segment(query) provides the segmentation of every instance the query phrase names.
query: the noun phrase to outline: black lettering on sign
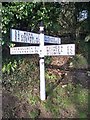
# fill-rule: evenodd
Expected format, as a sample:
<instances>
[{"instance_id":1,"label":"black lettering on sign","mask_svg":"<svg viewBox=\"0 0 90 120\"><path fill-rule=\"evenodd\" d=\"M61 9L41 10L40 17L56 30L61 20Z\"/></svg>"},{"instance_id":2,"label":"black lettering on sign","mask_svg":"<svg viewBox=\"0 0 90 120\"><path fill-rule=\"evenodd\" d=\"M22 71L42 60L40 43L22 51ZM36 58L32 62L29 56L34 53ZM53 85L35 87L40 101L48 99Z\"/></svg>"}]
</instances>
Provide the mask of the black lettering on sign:
<instances>
[{"instance_id":1,"label":"black lettering on sign","mask_svg":"<svg viewBox=\"0 0 90 120\"><path fill-rule=\"evenodd\" d=\"M38 51L36 47L35 46L35 51L37 54Z\"/></svg>"},{"instance_id":2,"label":"black lettering on sign","mask_svg":"<svg viewBox=\"0 0 90 120\"><path fill-rule=\"evenodd\" d=\"M31 52L33 52L33 48L31 48Z\"/></svg>"},{"instance_id":3,"label":"black lettering on sign","mask_svg":"<svg viewBox=\"0 0 90 120\"><path fill-rule=\"evenodd\" d=\"M63 46L61 46L61 52L63 52Z\"/></svg>"},{"instance_id":4,"label":"black lettering on sign","mask_svg":"<svg viewBox=\"0 0 90 120\"><path fill-rule=\"evenodd\" d=\"M67 53L69 56L69 46L67 46Z\"/></svg>"},{"instance_id":5,"label":"black lettering on sign","mask_svg":"<svg viewBox=\"0 0 90 120\"><path fill-rule=\"evenodd\" d=\"M18 30L18 42L20 39L20 35Z\"/></svg>"},{"instance_id":6,"label":"black lettering on sign","mask_svg":"<svg viewBox=\"0 0 90 120\"><path fill-rule=\"evenodd\" d=\"M24 36L24 42L27 42L27 33L25 31Z\"/></svg>"},{"instance_id":7,"label":"black lettering on sign","mask_svg":"<svg viewBox=\"0 0 90 120\"><path fill-rule=\"evenodd\" d=\"M70 49L70 53L71 55L73 51L72 50L73 47L71 45Z\"/></svg>"},{"instance_id":8,"label":"black lettering on sign","mask_svg":"<svg viewBox=\"0 0 90 120\"><path fill-rule=\"evenodd\" d=\"M33 42L33 34L31 34L31 42Z\"/></svg>"},{"instance_id":9,"label":"black lettering on sign","mask_svg":"<svg viewBox=\"0 0 90 120\"><path fill-rule=\"evenodd\" d=\"M28 40L30 44L30 33L28 33Z\"/></svg>"},{"instance_id":10,"label":"black lettering on sign","mask_svg":"<svg viewBox=\"0 0 90 120\"><path fill-rule=\"evenodd\" d=\"M23 37L24 38L22 34L21 36L21 41L23 41Z\"/></svg>"},{"instance_id":11,"label":"black lettering on sign","mask_svg":"<svg viewBox=\"0 0 90 120\"><path fill-rule=\"evenodd\" d=\"M51 42L53 42L53 38L49 38L51 39Z\"/></svg>"},{"instance_id":12,"label":"black lettering on sign","mask_svg":"<svg viewBox=\"0 0 90 120\"><path fill-rule=\"evenodd\" d=\"M15 41L17 41L17 31L15 29Z\"/></svg>"},{"instance_id":13,"label":"black lettering on sign","mask_svg":"<svg viewBox=\"0 0 90 120\"><path fill-rule=\"evenodd\" d=\"M30 42L29 33L27 35L27 41Z\"/></svg>"},{"instance_id":14,"label":"black lettering on sign","mask_svg":"<svg viewBox=\"0 0 90 120\"><path fill-rule=\"evenodd\" d=\"M58 45L57 50L58 48L58 54L60 54L60 47Z\"/></svg>"}]
</instances>

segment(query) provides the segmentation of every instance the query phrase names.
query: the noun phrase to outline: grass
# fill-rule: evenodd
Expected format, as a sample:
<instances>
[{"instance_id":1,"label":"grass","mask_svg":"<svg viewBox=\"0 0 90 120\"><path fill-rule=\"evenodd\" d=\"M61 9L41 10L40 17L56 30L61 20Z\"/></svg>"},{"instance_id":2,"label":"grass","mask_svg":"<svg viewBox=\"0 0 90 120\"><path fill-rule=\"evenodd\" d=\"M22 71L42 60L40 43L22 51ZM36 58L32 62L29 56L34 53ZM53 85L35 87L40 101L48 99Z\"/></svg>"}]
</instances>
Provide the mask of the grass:
<instances>
[{"instance_id":1,"label":"grass","mask_svg":"<svg viewBox=\"0 0 90 120\"><path fill-rule=\"evenodd\" d=\"M61 114L63 109L67 111L70 114L66 116L69 117L75 117L77 116L79 118L85 118L87 116L87 112L88 108L87 109L88 103L88 91L82 87L81 88L78 84L76 88L75 89L74 86L71 84L70 84L68 85L64 88L63 88L60 86L58 86L53 92L52 90L52 95L50 96L49 97L45 103L44 105L47 111L49 110L52 113L53 117L60 117L60 112ZM72 89L73 87L74 89Z\"/></svg>"},{"instance_id":2,"label":"grass","mask_svg":"<svg viewBox=\"0 0 90 120\"><path fill-rule=\"evenodd\" d=\"M39 100L39 97L32 94L28 94L27 99L32 106L38 105L37 104Z\"/></svg>"},{"instance_id":3,"label":"grass","mask_svg":"<svg viewBox=\"0 0 90 120\"><path fill-rule=\"evenodd\" d=\"M42 104L43 108L44 109L52 114L52 117L57 118L63 117L70 118L76 117L81 118L85 118L87 117L88 105L88 90L79 84L76 84L76 86L72 85L74 84L70 82L64 87L63 88L61 84L56 85L57 76L54 74L49 74L47 70L45 75L46 79L46 86L47 98L45 102L41 102L40 98L39 97L39 77L38 66L34 65L34 63L26 60L19 67L17 71L15 71L12 75L8 75L4 76L4 80L6 83L4 84L10 83L10 89L11 87L13 91L10 91L21 100L21 99L25 98L25 100L29 102L29 103L33 108L34 109L32 111L28 111L30 117L33 118L38 118L40 113L39 109L34 108L34 107L38 105L38 103ZM77 66L79 62L79 64L85 64L86 66L87 62L80 56L77 56L78 62L74 64ZM80 63L80 59L83 59L82 61L84 62ZM37 88L35 93L34 89ZM10 90L9 87L8 89Z\"/></svg>"},{"instance_id":4,"label":"grass","mask_svg":"<svg viewBox=\"0 0 90 120\"><path fill-rule=\"evenodd\" d=\"M32 118L38 118L38 117L40 113L41 112L37 109L35 109L30 112L29 113L29 117Z\"/></svg>"},{"instance_id":5,"label":"grass","mask_svg":"<svg viewBox=\"0 0 90 120\"><path fill-rule=\"evenodd\" d=\"M87 68L88 66L88 62L86 58L82 55L80 54L76 54L75 58L74 56L72 62L70 62L71 66L75 68L79 68L77 69L82 68Z\"/></svg>"}]
</instances>

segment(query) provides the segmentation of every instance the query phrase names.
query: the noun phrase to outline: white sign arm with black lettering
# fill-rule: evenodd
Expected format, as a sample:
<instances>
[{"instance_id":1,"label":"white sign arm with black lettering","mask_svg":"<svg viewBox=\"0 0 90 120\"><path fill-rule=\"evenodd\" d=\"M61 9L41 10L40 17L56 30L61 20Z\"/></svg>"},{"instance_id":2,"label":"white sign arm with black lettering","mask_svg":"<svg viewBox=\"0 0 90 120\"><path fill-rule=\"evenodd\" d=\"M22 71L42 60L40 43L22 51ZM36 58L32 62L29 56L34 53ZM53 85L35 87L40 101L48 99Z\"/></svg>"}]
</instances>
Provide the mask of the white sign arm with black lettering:
<instances>
[{"instance_id":1,"label":"white sign arm with black lettering","mask_svg":"<svg viewBox=\"0 0 90 120\"><path fill-rule=\"evenodd\" d=\"M16 42L25 43L36 44L40 44L40 39L39 34L25 31L18 30L14 29L11 29L11 41ZM57 44L61 44L61 38L57 37L55 37L44 35L44 42L46 43Z\"/></svg>"},{"instance_id":2,"label":"white sign arm with black lettering","mask_svg":"<svg viewBox=\"0 0 90 120\"><path fill-rule=\"evenodd\" d=\"M32 46L26 47L28 46L24 47L26 46L22 47L14 47L10 48L10 54L14 55L19 54L39 54L39 46Z\"/></svg>"},{"instance_id":3,"label":"white sign arm with black lettering","mask_svg":"<svg viewBox=\"0 0 90 120\"><path fill-rule=\"evenodd\" d=\"M75 44L65 44L67 45L63 44L65 45L51 45L43 46L42 48L43 56L59 56L57 55L65 56L68 55L66 56L70 55L68 56L72 55L71 56L75 55ZM24 47L26 46L22 47L16 47L10 48L10 54L37 54L41 55L41 51L40 46L32 46L26 47L28 46Z\"/></svg>"},{"instance_id":4,"label":"white sign arm with black lettering","mask_svg":"<svg viewBox=\"0 0 90 120\"><path fill-rule=\"evenodd\" d=\"M63 56L67 56L70 55L68 56L72 55L71 56L75 55L75 44L65 44L67 45L63 44L65 45L52 45L44 46L44 55L47 56L58 56L58 55Z\"/></svg>"},{"instance_id":5,"label":"white sign arm with black lettering","mask_svg":"<svg viewBox=\"0 0 90 120\"><path fill-rule=\"evenodd\" d=\"M39 34L34 33L30 32L22 31L21 30L11 29L11 41L16 42L25 43L38 44L39 44L39 40L38 37L39 39Z\"/></svg>"}]
</instances>

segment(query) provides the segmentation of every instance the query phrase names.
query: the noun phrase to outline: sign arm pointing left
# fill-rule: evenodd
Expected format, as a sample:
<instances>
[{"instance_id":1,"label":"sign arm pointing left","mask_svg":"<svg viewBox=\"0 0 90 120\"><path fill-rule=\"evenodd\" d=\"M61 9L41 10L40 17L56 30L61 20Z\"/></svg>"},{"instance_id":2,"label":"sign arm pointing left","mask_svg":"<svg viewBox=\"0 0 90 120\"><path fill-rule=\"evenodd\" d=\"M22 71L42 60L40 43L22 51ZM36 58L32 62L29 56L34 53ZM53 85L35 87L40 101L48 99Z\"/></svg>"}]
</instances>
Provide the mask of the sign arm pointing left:
<instances>
[{"instance_id":1,"label":"sign arm pointing left","mask_svg":"<svg viewBox=\"0 0 90 120\"><path fill-rule=\"evenodd\" d=\"M14 55L19 54L38 54L39 52L39 46L30 46L28 47L14 47L10 48L10 54Z\"/></svg>"}]
</instances>

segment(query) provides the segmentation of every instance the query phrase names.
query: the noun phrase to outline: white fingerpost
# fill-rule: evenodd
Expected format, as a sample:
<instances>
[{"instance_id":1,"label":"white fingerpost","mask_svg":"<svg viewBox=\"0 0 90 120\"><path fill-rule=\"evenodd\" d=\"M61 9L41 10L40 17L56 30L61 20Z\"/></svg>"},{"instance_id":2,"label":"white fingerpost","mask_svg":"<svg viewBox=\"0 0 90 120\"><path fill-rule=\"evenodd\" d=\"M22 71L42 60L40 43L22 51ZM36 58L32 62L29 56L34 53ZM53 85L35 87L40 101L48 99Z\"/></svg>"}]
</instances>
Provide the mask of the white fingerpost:
<instances>
[{"instance_id":1,"label":"white fingerpost","mask_svg":"<svg viewBox=\"0 0 90 120\"><path fill-rule=\"evenodd\" d=\"M45 73L44 60L44 35L43 31L44 33L44 28L42 24L40 26L40 51L39 55L40 59L40 98L41 100L45 100L46 99L45 88Z\"/></svg>"},{"instance_id":2,"label":"white fingerpost","mask_svg":"<svg viewBox=\"0 0 90 120\"><path fill-rule=\"evenodd\" d=\"M61 55L59 56L65 55L63 56L70 55L71 56L75 55L75 44L71 44L59 45L48 45L44 46L44 42L46 43L50 43L61 44L61 40L60 38L44 35L44 27L42 24L40 27L40 34L33 33L14 29L11 30L11 39L13 42L28 43L37 44L41 44L38 46L30 46L16 47L10 48L10 54L14 55L19 54L39 54L40 59L39 63L40 61L40 98L43 102L46 98L45 85L45 71L44 60L44 56L56 56Z\"/></svg>"}]
</instances>

